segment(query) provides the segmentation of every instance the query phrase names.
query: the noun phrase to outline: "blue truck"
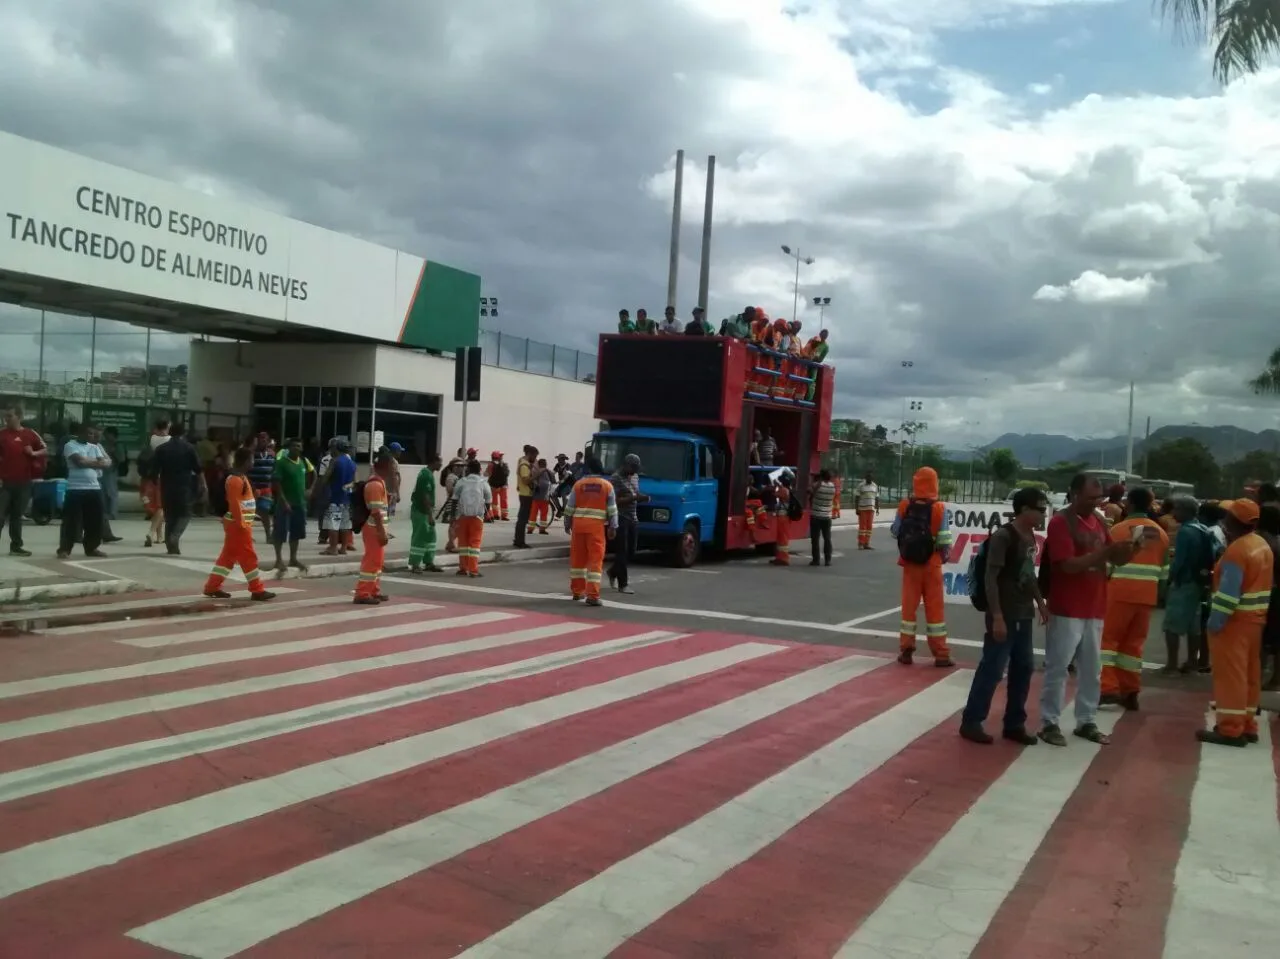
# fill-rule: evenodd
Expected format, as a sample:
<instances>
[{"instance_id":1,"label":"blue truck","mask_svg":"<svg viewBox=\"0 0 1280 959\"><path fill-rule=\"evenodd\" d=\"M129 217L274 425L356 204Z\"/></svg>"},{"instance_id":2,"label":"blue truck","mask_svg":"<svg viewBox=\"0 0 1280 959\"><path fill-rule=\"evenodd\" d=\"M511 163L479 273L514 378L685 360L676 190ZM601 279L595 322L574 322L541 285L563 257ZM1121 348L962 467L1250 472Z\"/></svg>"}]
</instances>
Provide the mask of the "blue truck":
<instances>
[{"instance_id":1,"label":"blue truck","mask_svg":"<svg viewBox=\"0 0 1280 959\"><path fill-rule=\"evenodd\" d=\"M628 334L600 337L594 414L607 425L593 436L589 449L611 474L627 454L636 453L642 461L641 491L650 498L638 508L640 549L662 549L675 566L692 567L703 552L771 548L780 522L791 522L781 515L760 523L748 519L750 506L780 468L792 471L801 503L829 443L834 377L833 368L726 337L661 336ZM774 465L753 465L751 453L757 433L772 436L779 450ZM792 536L807 536L807 515L793 522Z\"/></svg>"}]
</instances>

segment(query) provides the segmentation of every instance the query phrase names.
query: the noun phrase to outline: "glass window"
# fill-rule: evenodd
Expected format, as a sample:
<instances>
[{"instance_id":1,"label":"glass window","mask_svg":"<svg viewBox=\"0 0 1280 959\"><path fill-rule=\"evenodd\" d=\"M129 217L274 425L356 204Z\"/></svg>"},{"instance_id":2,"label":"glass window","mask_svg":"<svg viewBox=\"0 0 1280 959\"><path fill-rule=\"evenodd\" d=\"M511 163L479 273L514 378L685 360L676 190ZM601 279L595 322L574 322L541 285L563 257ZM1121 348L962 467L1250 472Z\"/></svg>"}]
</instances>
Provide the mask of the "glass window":
<instances>
[{"instance_id":1,"label":"glass window","mask_svg":"<svg viewBox=\"0 0 1280 959\"><path fill-rule=\"evenodd\" d=\"M715 478L714 457L711 447L704 445L701 449L701 465L700 478Z\"/></svg>"},{"instance_id":2,"label":"glass window","mask_svg":"<svg viewBox=\"0 0 1280 959\"><path fill-rule=\"evenodd\" d=\"M620 467L625 456L634 453L640 457L642 465L642 476L660 480L684 481L692 478L693 455L690 443L685 441L604 436L593 441L593 450L600 459L606 473L611 474Z\"/></svg>"},{"instance_id":3,"label":"glass window","mask_svg":"<svg viewBox=\"0 0 1280 959\"><path fill-rule=\"evenodd\" d=\"M396 441L406 448L400 461L407 465L424 465L430 456L438 452L439 440L439 422L436 417L392 412L378 411L376 421L377 429L383 433L383 442L388 445Z\"/></svg>"},{"instance_id":4,"label":"glass window","mask_svg":"<svg viewBox=\"0 0 1280 959\"><path fill-rule=\"evenodd\" d=\"M379 388L376 394L376 407L380 412L384 410L398 412L438 415L441 401L440 395L401 391L386 390Z\"/></svg>"},{"instance_id":5,"label":"glass window","mask_svg":"<svg viewBox=\"0 0 1280 959\"><path fill-rule=\"evenodd\" d=\"M255 405L267 404L282 405L284 401L284 390L282 386L274 385L255 385L252 391L253 401Z\"/></svg>"},{"instance_id":6,"label":"glass window","mask_svg":"<svg viewBox=\"0 0 1280 959\"><path fill-rule=\"evenodd\" d=\"M320 434L321 442L327 445L330 439L338 435L336 428L336 412L332 410L322 410L320 414L321 430Z\"/></svg>"},{"instance_id":7,"label":"glass window","mask_svg":"<svg viewBox=\"0 0 1280 959\"><path fill-rule=\"evenodd\" d=\"M301 406L303 402L302 394L303 390L301 386L287 386L285 389L285 404L291 406Z\"/></svg>"},{"instance_id":8,"label":"glass window","mask_svg":"<svg viewBox=\"0 0 1280 959\"><path fill-rule=\"evenodd\" d=\"M335 386L322 386L320 389L320 406L332 408L338 406L338 388Z\"/></svg>"},{"instance_id":9,"label":"glass window","mask_svg":"<svg viewBox=\"0 0 1280 959\"><path fill-rule=\"evenodd\" d=\"M374 415L371 409L360 408L356 412L356 428L358 432L372 432Z\"/></svg>"},{"instance_id":10,"label":"glass window","mask_svg":"<svg viewBox=\"0 0 1280 959\"><path fill-rule=\"evenodd\" d=\"M278 438L281 443L286 439L307 439L302 435L301 422L301 414L299 410L295 408L287 408L284 414L284 426L282 434Z\"/></svg>"},{"instance_id":11,"label":"glass window","mask_svg":"<svg viewBox=\"0 0 1280 959\"><path fill-rule=\"evenodd\" d=\"M371 409L374 405L374 392L373 388L366 387L358 389L358 400L357 405L362 408Z\"/></svg>"},{"instance_id":12,"label":"glass window","mask_svg":"<svg viewBox=\"0 0 1280 959\"><path fill-rule=\"evenodd\" d=\"M345 409L353 409L356 405L356 391L354 387L340 387L338 391L338 406Z\"/></svg>"},{"instance_id":13,"label":"glass window","mask_svg":"<svg viewBox=\"0 0 1280 959\"><path fill-rule=\"evenodd\" d=\"M281 439L284 425L283 410L279 407L269 407L257 406L255 410L253 432L265 432L278 441Z\"/></svg>"},{"instance_id":14,"label":"glass window","mask_svg":"<svg viewBox=\"0 0 1280 959\"><path fill-rule=\"evenodd\" d=\"M320 388L317 386L305 386L303 390L303 405L314 408L320 406Z\"/></svg>"}]
</instances>

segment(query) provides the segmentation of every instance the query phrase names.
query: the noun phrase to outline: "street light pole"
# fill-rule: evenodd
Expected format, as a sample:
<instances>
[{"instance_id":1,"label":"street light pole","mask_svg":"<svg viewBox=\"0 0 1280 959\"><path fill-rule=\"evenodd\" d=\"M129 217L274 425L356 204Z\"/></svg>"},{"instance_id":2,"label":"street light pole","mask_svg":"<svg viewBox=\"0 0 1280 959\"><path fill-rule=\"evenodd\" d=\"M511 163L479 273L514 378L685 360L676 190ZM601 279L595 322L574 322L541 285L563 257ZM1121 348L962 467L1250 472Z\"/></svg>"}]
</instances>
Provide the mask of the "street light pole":
<instances>
[{"instance_id":1,"label":"street light pole","mask_svg":"<svg viewBox=\"0 0 1280 959\"><path fill-rule=\"evenodd\" d=\"M795 260L795 269L792 320L797 319L799 292L799 276L801 264L812 265L815 261L813 257L803 257L798 247L794 250L788 245L783 244L780 248L785 254Z\"/></svg>"},{"instance_id":2,"label":"street light pole","mask_svg":"<svg viewBox=\"0 0 1280 959\"><path fill-rule=\"evenodd\" d=\"M818 306L819 310L819 328L821 328L824 322L825 307L831 304L831 296L821 297L815 296L812 301L814 305Z\"/></svg>"}]
</instances>

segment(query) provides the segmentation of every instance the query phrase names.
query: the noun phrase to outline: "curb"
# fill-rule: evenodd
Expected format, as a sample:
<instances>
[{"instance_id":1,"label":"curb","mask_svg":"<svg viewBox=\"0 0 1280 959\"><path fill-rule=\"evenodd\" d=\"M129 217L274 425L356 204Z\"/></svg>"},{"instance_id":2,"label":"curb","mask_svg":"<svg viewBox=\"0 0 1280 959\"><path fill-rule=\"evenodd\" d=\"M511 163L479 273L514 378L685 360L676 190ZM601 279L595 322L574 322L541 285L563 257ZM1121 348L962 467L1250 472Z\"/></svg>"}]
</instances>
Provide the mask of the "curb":
<instances>
[{"instance_id":1,"label":"curb","mask_svg":"<svg viewBox=\"0 0 1280 959\"><path fill-rule=\"evenodd\" d=\"M565 558L569 557L569 546L532 547L526 550L506 549L502 550L482 551L479 557L479 564L518 563L544 559ZM357 561L310 564L304 572L293 569L284 571L263 569L264 577L273 581L292 579L315 579L358 574L361 562ZM407 556L386 560L383 569L384 573L408 570ZM452 554L438 553L436 559L438 565L443 557Z\"/></svg>"},{"instance_id":2,"label":"curb","mask_svg":"<svg viewBox=\"0 0 1280 959\"><path fill-rule=\"evenodd\" d=\"M110 579L55 583L24 585L20 583L12 587L0 587L0 605L41 602L104 595L113 595L145 589L141 585L131 580L123 579Z\"/></svg>"}]
</instances>

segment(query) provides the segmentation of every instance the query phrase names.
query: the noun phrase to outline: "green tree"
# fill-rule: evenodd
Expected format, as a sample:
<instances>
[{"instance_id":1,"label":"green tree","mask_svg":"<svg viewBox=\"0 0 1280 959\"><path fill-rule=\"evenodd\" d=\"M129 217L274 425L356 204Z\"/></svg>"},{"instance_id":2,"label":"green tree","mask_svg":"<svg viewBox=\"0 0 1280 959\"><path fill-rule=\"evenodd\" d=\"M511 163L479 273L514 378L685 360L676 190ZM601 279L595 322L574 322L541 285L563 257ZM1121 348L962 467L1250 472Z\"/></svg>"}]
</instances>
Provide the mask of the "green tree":
<instances>
[{"instance_id":1,"label":"green tree","mask_svg":"<svg viewBox=\"0 0 1280 959\"><path fill-rule=\"evenodd\" d=\"M918 461L920 466L926 466L934 468L941 475L949 465L941 446L931 444L927 444L920 447Z\"/></svg>"},{"instance_id":2,"label":"green tree","mask_svg":"<svg viewBox=\"0 0 1280 959\"><path fill-rule=\"evenodd\" d=\"M1276 347L1269 356L1263 369L1258 375L1249 381L1248 385L1256 393L1262 395L1273 395L1280 394L1280 347Z\"/></svg>"},{"instance_id":3,"label":"green tree","mask_svg":"<svg viewBox=\"0 0 1280 959\"><path fill-rule=\"evenodd\" d=\"M1198 440L1184 437L1172 440L1153 446L1144 453L1148 472L1154 477L1193 484L1199 495L1207 495L1218 489L1221 479L1220 469L1210 450Z\"/></svg>"},{"instance_id":4,"label":"green tree","mask_svg":"<svg viewBox=\"0 0 1280 959\"><path fill-rule=\"evenodd\" d=\"M1213 45L1213 74L1220 82L1227 83L1244 75L1258 72L1264 60L1280 49L1280 5L1274 0L1159 0L1160 13L1185 38Z\"/></svg>"},{"instance_id":5,"label":"green tree","mask_svg":"<svg viewBox=\"0 0 1280 959\"><path fill-rule=\"evenodd\" d=\"M998 483L1007 486L1012 486L1017 479L1021 469L1021 465L1009 448L997 448L988 451L986 455L986 464L991 475Z\"/></svg>"},{"instance_id":6,"label":"green tree","mask_svg":"<svg viewBox=\"0 0 1280 959\"><path fill-rule=\"evenodd\" d=\"M878 423L871 431L871 436L873 439L882 443L887 441L888 437L888 429L884 426Z\"/></svg>"},{"instance_id":7,"label":"green tree","mask_svg":"<svg viewBox=\"0 0 1280 959\"><path fill-rule=\"evenodd\" d=\"M1222 496L1233 497L1239 495L1245 484L1252 480L1275 482L1280 476L1280 458L1273 453L1262 450L1253 450L1222 468L1222 477L1218 491Z\"/></svg>"}]
</instances>

